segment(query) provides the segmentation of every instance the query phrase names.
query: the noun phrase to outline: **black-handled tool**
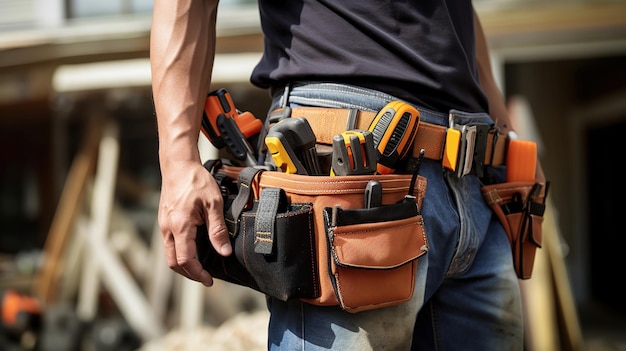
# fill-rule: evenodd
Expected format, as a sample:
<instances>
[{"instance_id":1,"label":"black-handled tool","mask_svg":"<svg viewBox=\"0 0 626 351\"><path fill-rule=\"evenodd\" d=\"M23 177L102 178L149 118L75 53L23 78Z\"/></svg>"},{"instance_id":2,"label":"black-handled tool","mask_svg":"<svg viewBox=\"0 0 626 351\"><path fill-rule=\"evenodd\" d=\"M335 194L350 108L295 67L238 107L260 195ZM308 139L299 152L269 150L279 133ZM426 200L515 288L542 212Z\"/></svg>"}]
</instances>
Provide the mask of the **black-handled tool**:
<instances>
[{"instance_id":1,"label":"black-handled tool","mask_svg":"<svg viewBox=\"0 0 626 351\"><path fill-rule=\"evenodd\" d=\"M382 186L380 182L376 180L370 180L367 184L364 192L365 198L364 204L364 208L371 208L378 207L382 205Z\"/></svg>"},{"instance_id":2,"label":"black-handled tool","mask_svg":"<svg viewBox=\"0 0 626 351\"><path fill-rule=\"evenodd\" d=\"M225 148L234 158L245 163L248 166L256 166L257 162L250 144L246 141L245 137L238 127L233 118L227 118L224 114L220 114L217 119L217 126L221 133L221 138Z\"/></svg>"}]
</instances>

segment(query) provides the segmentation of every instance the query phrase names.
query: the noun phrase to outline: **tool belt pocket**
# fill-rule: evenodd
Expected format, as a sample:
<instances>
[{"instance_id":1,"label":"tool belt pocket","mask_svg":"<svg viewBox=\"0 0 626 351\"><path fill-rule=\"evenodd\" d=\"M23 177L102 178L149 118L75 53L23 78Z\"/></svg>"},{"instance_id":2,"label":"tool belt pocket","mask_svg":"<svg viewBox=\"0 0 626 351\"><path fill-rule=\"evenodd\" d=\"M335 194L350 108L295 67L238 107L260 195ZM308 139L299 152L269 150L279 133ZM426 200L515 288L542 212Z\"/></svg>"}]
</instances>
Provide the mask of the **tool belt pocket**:
<instances>
[{"instance_id":1,"label":"tool belt pocket","mask_svg":"<svg viewBox=\"0 0 626 351\"><path fill-rule=\"evenodd\" d=\"M540 182L508 182L484 186L481 191L487 203L493 210L502 224L508 237L513 255L514 265L518 278L523 279L531 279L535 258L536 250L542 246L542 227L545 208L545 202L549 185L548 181Z\"/></svg>"},{"instance_id":2,"label":"tool belt pocket","mask_svg":"<svg viewBox=\"0 0 626 351\"><path fill-rule=\"evenodd\" d=\"M204 268L215 278L251 288L283 301L293 298L313 298L319 296L319 287L314 240L312 203L289 203L285 192L279 188L267 188L262 190L258 199L247 198L245 202L237 200L249 196L245 192L240 194L223 194L225 198L226 219L234 254L224 258L215 251L208 238L206 226L199 226L196 241L198 256ZM256 172L246 174L251 179ZM236 213L237 219L232 218L232 213Z\"/></svg>"},{"instance_id":3,"label":"tool belt pocket","mask_svg":"<svg viewBox=\"0 0 626 351\"><path fill-rule=\"evenodd\" d=\"M329 255L329 275L339 303L344 310L354 312L394 305L408 301L413 295L418 258L426 253L428 246L421 216L413 199L407 199L395 204L365 209L343 209L337 206L324 208L324 215Z\"/></svg>"}]
</instances>

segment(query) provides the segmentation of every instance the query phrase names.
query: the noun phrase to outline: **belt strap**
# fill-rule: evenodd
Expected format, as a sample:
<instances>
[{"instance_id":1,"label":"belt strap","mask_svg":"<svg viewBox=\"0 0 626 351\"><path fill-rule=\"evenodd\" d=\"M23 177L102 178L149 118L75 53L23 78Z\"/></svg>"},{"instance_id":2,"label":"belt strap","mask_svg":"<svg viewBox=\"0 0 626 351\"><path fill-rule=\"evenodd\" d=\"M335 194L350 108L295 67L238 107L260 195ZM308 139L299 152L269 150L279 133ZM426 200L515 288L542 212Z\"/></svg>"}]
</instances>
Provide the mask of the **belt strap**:
<instances>
[{"instance_id":1,"label":"belt strap","mask_svg":"<svg viewBox=\"0 0 626 351\"><path fill-rule=\"evenodd\" d=\"M351 129L358 129L367 130L376 116L376 112L348 109L312 107L293 107L291 111L291 117L305 117L313 130L319 143L332 144L333 136ZM438 161L442 161L445 145L447 127L421 121L414 141L413 156L417 157L421 149L425 150L424 157ZM508 137L493 130L488 133L486 143L484 165L499 166L505 164ZM281 111L279 109L273 112Z\"/></svg>"},{"instance_id":2,"label":"belt strap","mask_svg":"<svg viewBox=\"0 0 626 351\"><path fill-rule=\"evenodd\" d=\"M287 202L285 191L280 188L266 188L261 190L254 226L255 230L254 249L255 253L270 255L273 253L275 234L275 222L279 209L279 205Z\"/></svg>"},{"instance_id":3,"label":"belt strap","mask_svg":"<svg viewBox=\"0 0 626 351\"><path fill-rule=\"evenodd\" d=\"M252 193L251 187L255 177L262 170L252 167L245 167L240 172L238 178L238 193L236 197L233 201L230 207L225 210L225 221L229 231L230 235L234 237L238 235L239 220L241 213L247 208L251 201Z\"/></svg>"}]
</instances>

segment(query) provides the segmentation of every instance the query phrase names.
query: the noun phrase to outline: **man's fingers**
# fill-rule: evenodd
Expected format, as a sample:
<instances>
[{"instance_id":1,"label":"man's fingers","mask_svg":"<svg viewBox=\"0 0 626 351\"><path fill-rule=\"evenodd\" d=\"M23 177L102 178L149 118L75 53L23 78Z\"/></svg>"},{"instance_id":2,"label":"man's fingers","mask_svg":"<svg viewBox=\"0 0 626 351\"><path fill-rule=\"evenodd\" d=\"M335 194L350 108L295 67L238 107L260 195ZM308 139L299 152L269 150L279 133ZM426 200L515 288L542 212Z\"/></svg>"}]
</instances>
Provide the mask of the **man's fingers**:
<instances>
[{"instance_id":1,"label":"man's fingers","mask_svg":"<svg viewBox=\"0 0 626 351\"><path fill-rule=\"evenodd\" d=\"M204 270L199 261L196 257L190 258L183 256L177 256L178 264L181 269L185 274L183 274L193 280L197 281L208 287L213 286L213 280L211 276L208 272Z\"/></svg>"},{"instance_id":2,"label":"man's fingers","mask_svg":"<svg viewBox=\"0 0 626 351\"><path fill-rule=\"evenodd\" d=\"M175 272L188 278L199 282L206 286L213 286L213 280L210 274L204 270L196 255L195 239L191 242L185 239L181 240L177 240L171 233L165 237L164 245L165 253L168 265Z\"/></svg>"},{"instance_id":3,"label":"man's fingers","mask_svg":"<svg viewBox=\"0 0 626 351\"><path fill-rule=\"evenodd\" d=\"M209 211L207 223L207 229L210 241L217 252L223 256L229 256L232 252L232 247L230 243L229 235L224 219L223 214L221 209L214 208L210 211Z\"/></svg>"}]
</instances>

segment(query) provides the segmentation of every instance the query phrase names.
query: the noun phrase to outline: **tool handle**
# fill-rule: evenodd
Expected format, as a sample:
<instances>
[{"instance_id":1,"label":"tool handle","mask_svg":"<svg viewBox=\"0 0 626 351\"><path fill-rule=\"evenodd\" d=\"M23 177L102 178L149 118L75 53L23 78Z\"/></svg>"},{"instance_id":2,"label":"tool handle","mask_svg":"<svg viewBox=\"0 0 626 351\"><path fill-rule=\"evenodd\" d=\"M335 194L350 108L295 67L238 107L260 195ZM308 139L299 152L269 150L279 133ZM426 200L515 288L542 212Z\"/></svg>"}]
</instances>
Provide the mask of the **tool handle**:
<instances>
[{"instance_id":1,"label":"tool handle","mask_svg":"<svg viewBox=\"0 0 626 351\"><path fill-rule=\"evenodd\" d=\"M371 208L378 207L382 205L382 185L379 181L375 180L370 180L367 184L364 192L365 198L364 208Z\"/></svg>"},{"instance_id":2,"label":"tool handle","mask_svg":"<svg viewBox=\"0 0 626 351\"><path fill-rule=\"evenodd\" d=\"M271 129L265 140L267 148L271 155L275 165L282 170L282 172L290 174L300 174L307 175L308 173L302 164L298 159L294 151L282 133L278 133Z\"/></svg>"},{"instance_id":3,"label":"tool handle","mask_svg":"<svg viewBox=\"0 0 626 351\"><path fill-rule=\"evenodd\" d=\"M264 123L248 111L240 113L235 106L231 96L226 89L222 88L217 90L210 92L205 100L203 115L202 119L201 130L206 137L216 148L221 149L227 146L222 135L223 132L218 125L218 118L232 119L238 131L236 134L241 134L244 140L252 140L256 144L254 137L259 135ZM254 152L251 146L249 148L252 152L253 159L254 157ZM222 121L222 129L224 125Z\"/></svg>"},{"instance_id":4,"label":"tool handle","mask_svg":"<svg viewBox=\"0 0 626 351\"><path fill-rule=\"evenodd\" d=\"M271 127L265 140L268 149L271 153L276 165L285 171L292 172L295 168L295 173L310 175L320 175L320 167L316 152L316 137L308 121L304 118L287 118L280 121Z\"/></svg>"},{"instance_id":5,"label":"tool handle","mask_svg":"<svg viewBox=\"0 0 626 351\"><path fill-rule=\"evenodd\" d=\"M216 121L211 121L205 110L204 110L201 122L201 131L205 136L217 149L221 149L225 146L220 134L217 128Z\"/></svg>"},{"instance_id":6,"label":"tool handle","mask_svg":"<svg viewBox=\"0 0 626 351\"><path fill-rule=\"evenodd\" d=\"M256 158L254 157L254 153L251 147L248 143L232 118L227 118L224 114L220 114L217 119L217 125L218 129L221 133L221 138L228 152L236 159L243 162L248 166L256 166Z\"/></svg>"},{"instance_id":7,"label":"tool handle","mask_svg":"<svg viewBox=\"0 0 626 351\"><path fill-rule=\"evenodd\" d=\"M255 135L259 134L263 126L262 121L254 116L251 112L245 111L240 114L234 118L237 125L239 129L242 133L246 139L250 138Z\"/></svg>"},{"instance_id":8,"label":"tool handle","mask_svg":"<svg viewBox=\"0 0 626 351\"><path fill-rule=\"evenodd\" d=\"M400 160L403 159L411 148L419 125L420 117L419 111L411 105L400 101L392 101L380 110L370 125L368 130L372 132L375 146L378 151L378 161L377 173L382 174L389 174L394 172Z\"/></svg>"},{"instance_id":9,"label":"tool handle","mask_svg":"<svg viewBox=\"0 0 626 351\"><path fill-rule=\"evenodd\" d=\"M231 119L237 112L229 93L224 89L219 89L209 93L205 101L201 126L201 130L207 138L216 148L221 149L226 146L222 138L221 132L217 125L217 121L220 115Z\"/></svg>"},{"instance_id":10,"label":"tool handle","mask_svg":"<svg viewBox=\"0 0 626 351\"><path fill-rule=\"evenodd\" d=\"M346 175L375 174L377 166L377 155L372 133L365 130L348 130L333 137L333 147L331 173L332 176L337 175L339 176Z\"/></svg>"},{"instance_id":11,"label":"tool handle","mask_svg":"<svg viewBox=\"0 0 626 351\"><path fill-rule=\"evenodd\" d=\"M533 181L535 178L537 154L537 147L535 142L523 140L513 139L509 141L507 153L506 170L506 179L508 182L523 181Z\"/></svg>"}]
</instances>

